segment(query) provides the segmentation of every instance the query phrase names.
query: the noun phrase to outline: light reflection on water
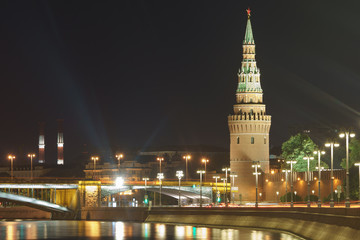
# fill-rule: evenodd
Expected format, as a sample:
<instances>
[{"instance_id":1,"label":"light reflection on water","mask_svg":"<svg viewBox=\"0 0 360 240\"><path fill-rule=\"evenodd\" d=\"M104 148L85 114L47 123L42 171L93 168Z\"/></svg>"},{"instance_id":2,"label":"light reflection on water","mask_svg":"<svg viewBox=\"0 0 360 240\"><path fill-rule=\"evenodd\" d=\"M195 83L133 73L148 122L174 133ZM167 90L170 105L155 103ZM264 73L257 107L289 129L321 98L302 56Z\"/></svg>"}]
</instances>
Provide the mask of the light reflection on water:
<instances>
[{"instance_id":1,"label":"light reflection on water","mask_svg":"<svg viewBox=\"0 0 360 240\"><path fill-rule=\"evenodd\" d=\"M77 238L81 239L90 238L112 238L118 240L135 238L140 239L240 239L263 240L273 240L277 239L286 240L301 239L288 234L272 231L265 231L242 228L236 229L222 229L216 228L198 227L186 225L169 225L157 223L153 224L149 223L117 222L83 221L22 221L18 222L8 221L0 221L0 239L5 239L9 240L16 239L44 239L49 238L56 239Z\"/></svg>"}]
</instances>

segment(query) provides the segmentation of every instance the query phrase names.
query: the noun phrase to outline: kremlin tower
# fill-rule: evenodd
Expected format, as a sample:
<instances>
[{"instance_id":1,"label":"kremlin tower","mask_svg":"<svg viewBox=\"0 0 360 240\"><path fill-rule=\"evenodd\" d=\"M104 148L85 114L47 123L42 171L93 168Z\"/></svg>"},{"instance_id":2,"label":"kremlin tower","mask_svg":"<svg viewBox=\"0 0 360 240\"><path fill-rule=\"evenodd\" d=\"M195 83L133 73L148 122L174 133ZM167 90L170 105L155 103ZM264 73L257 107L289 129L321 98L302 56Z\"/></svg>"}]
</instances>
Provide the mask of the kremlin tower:
<instances>
[{"instance_id":1,"label":"kremlin tower","mask_svg":"<svg viewBox=\"0 0 360 240\"><path fill-rule=\"evenodd\" d=\"M260 81L260 70L257 66L255 58L255 45L250 18L250 8L247 11L248 16L244 41L243 42L243 59L238 74L238 83L236 93L236 103L233 107L234 113L228 116L228 123L230 134L230 164L231 172L237 175L234 184L236 194L234 194L235 200L239 200L240 195L243 201L251 201L255 200L255 175L253 175L254 170L252 167L255 161L259 161L261 172L269 172L269 134L271 123L271 116L266 114L266 107L263 101L263 92Z\"/></svg>"}]
</instances>

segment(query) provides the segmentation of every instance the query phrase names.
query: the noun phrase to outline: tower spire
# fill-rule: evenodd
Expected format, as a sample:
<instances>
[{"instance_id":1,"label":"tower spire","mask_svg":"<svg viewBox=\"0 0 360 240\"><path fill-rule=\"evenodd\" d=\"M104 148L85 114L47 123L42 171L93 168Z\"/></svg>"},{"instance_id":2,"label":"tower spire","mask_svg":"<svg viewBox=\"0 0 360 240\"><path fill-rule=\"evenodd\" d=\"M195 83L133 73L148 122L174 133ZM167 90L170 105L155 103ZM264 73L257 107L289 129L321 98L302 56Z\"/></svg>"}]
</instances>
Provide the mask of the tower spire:
<instances>
[{"instance_id":1,"label":"tower spire","mask_svg":"<svg viewBox=\"0 0 360 240\"><path fill-rule=\"evenodd\" d=\"M255 44L254 41L252 30L252 28L250 19L251 13L250 15L251 11L249 7L246 11L248 16L247 24L246 29L245 36L243 44Z\"/></svg>"}]
</instances>

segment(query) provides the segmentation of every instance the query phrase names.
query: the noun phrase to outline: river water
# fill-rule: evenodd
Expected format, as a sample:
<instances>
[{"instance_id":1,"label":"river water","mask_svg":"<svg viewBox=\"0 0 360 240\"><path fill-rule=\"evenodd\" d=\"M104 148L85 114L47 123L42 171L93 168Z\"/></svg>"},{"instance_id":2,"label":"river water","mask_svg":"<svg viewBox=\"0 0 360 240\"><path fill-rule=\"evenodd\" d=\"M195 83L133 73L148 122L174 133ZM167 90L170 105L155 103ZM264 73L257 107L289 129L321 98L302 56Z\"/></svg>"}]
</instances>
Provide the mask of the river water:
<instances>
[{"instance_id":1,"label":"river water","mask_svg":"<svg viewBox=\"0 0 360 240\"><path fill-rule=\"evenodd\" d=\"M248 229L247 228L229 229L200 227L185 225L171 225L155 223L114 222L90 221L0 221L0 239L5 239L9 240L16 239L105 239L114 239L118 240L123 239L230 239L273 240L278 239L287 240L302 239L295 236L285 233L273 231Z\"/></svg>"}]
</instances>

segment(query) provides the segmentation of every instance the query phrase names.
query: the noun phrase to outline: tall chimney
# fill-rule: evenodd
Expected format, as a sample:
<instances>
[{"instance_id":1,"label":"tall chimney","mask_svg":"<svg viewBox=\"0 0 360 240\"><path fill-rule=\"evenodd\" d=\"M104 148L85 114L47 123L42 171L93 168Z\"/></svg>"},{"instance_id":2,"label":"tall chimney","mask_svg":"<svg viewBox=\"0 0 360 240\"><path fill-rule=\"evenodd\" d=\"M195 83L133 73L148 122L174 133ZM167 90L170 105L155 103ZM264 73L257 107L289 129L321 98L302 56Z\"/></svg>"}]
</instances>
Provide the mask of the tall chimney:
<instances>
[{"instance_id":1,"label":"tall chimney","mask_svg":"<svg viewBox=\"0 0 360 240\"><path fill-rule=\"evenodd\" d=\"M44 164L45 162L45 122L39 122L39 148L38 161L40 164Z\"/></svg>"},{"instance_id":2,"label":"tall chimney","mask_svg":"<svg viewBox=\"0 0 360 240\"><path fill-rule=\"evenodd\" d=\"M63 119L59 119L58 121L57 119L58 124L58 128L57 145L57 152L58 156L57 161L57 165L64 165L64 160L63 149L64 145L63 130Z\"/></svg>"}]
</instances>

